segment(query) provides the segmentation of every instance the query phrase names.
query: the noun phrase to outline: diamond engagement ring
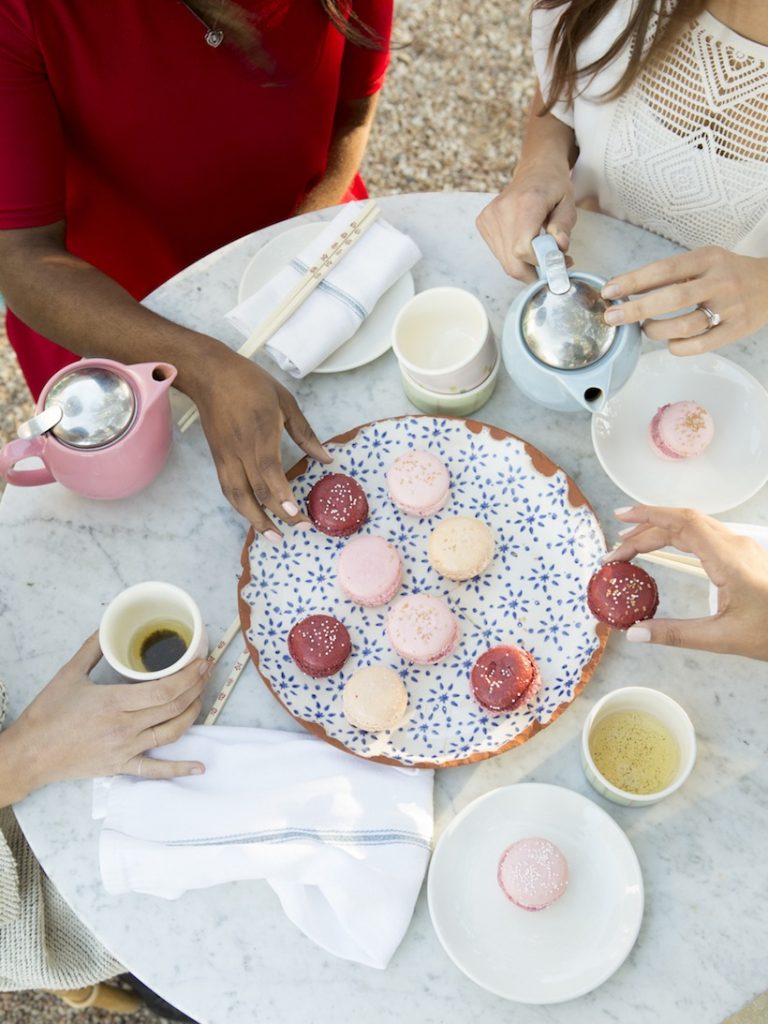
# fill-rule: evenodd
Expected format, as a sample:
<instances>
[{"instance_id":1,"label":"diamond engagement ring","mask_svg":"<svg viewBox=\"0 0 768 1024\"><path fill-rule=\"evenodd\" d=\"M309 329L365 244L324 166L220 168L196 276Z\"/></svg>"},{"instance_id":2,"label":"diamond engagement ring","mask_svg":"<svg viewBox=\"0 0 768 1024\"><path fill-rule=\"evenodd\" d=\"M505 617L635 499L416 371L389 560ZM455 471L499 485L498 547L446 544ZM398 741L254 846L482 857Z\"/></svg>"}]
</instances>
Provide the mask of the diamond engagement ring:
<instances>
[{"instance_id":1,"label":"diamond engagement ring","mask_svg":"<svg viewBox=\"0 0 768 1024\"><path fill-rule=\"evenodd\" d=\"M721 323L721 318L719 314L715 312L706 304L699 304L697 309L701 310L706 316L708 321L704 334Z\"/></svg>"}]
</instances>

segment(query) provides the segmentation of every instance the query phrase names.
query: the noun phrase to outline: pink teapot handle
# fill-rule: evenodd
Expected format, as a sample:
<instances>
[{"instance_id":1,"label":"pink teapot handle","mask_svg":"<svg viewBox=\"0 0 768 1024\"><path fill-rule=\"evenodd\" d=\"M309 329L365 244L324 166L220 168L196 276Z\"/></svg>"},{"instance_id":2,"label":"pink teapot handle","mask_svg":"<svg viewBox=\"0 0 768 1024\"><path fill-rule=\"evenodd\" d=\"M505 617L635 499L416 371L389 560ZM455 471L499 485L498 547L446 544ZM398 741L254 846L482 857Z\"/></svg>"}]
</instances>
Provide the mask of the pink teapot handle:
<instances>
[{"instance_id":1,"label":"pink teapot handle","mask_svg":"<svg viewBox=\"0 0 768 1024\"><path fill-rule=\"evenodd\" d=\"M39 436L29 439L17 439L4 446L0 453L0 476L4 477L8 483L18 486L36 486L55 482L55 478L47 467L23 470L15 470L15 463L23 459L35 456L43 456L47 441L45 437Z\"/></svg>"}]
</instances>

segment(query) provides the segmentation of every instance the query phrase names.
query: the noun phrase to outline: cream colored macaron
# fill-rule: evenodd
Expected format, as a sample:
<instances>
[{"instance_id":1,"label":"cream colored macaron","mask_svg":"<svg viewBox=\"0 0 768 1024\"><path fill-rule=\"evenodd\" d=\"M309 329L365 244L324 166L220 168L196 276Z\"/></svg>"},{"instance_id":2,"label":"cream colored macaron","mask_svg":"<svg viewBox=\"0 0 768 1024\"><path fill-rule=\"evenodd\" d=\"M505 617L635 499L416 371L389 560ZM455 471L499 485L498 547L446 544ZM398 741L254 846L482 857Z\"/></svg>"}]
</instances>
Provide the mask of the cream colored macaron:
<instances>
[{"instance_id":1,"label":"cream colored macaron","mask_svg":"<svg viewBox=\"0 0 768 1024\"><path fill-rule=\"evenodd\" d=\"M399 724L405 713L408 702L407 690L399 674L393 670L380 665L375 665L358 670L346 682L343 693L343 711L348 721L354 726L367 731L374 732L393 729Z\"/></svg>"},{"instance_id":2,"label":"cream colored macaron","mask_svg":"<svg viewBox=\"0 0 768 1024\"><path fill-rule=\"evenodd\" d=\"M493 533L486 524L475 518L463 516L449 518L440 523L431 534L428 543L428 555L433 568L443 576L456 581L464 581L481 574L488 566L493 556L495 544Z\"/></svg>"}]
</instances>

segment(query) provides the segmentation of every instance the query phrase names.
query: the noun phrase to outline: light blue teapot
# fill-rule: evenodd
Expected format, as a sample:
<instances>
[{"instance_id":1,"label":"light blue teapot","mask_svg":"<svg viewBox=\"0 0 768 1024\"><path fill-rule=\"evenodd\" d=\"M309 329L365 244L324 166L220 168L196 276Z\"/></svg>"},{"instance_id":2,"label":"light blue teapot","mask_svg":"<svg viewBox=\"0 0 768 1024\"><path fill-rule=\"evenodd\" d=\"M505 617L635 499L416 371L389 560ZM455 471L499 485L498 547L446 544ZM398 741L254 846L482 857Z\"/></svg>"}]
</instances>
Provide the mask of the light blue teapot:
<instances>
[{"instance_id":1,"label":"light blue teapot","mask_svg":"<svg viewBox=\"0 0 768 1024\"><path fill-rule=\"evenodd\" d=\"M553 410L599 412L612 394L620 389L633 372L640 354L641 334L638 324L611 326L604 322L603 315L609 304L599 294L606 279L579 271L568 272L564 257L552 236L542 233L531 242L537 258L539 280L522 291L513 302L505 321L502 337L502 356L507 369L516 384L527 397Z\"/></svg>"}]
</instances>

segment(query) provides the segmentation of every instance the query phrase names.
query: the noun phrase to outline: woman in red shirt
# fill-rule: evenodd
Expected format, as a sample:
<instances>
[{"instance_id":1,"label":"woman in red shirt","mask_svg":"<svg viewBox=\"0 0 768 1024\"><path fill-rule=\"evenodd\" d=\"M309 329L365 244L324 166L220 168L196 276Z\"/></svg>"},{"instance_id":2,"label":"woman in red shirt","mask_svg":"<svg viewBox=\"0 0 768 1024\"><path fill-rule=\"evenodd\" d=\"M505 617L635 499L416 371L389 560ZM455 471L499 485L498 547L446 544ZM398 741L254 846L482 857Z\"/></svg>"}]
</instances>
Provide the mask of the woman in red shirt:
<instances>
[{"instance_id":1,"label":"woman in red shirt","mask_svg":"<svg viewBox=\"0 0 768 1024\"><path fill-rule=\"evenodd\" d=\"M215 339L172 323L139 306L138 300L187 265L233 239L293 215L367 195L358 172L387 64L393 0L355 0L347 18L337 0L84 0L4 0L0 19L0 288L8 303L8 335L34 396L55 371L79 355L102 355L126 362L162 359L178 367L176 385L196 402L225 495L268 539L278 543L282 534L265 512L293 524L301 520L280 463L279 445L282 428L309 454L326 462L327 456L289 392L266 372Z\"/></svg>"}]
</instances>

